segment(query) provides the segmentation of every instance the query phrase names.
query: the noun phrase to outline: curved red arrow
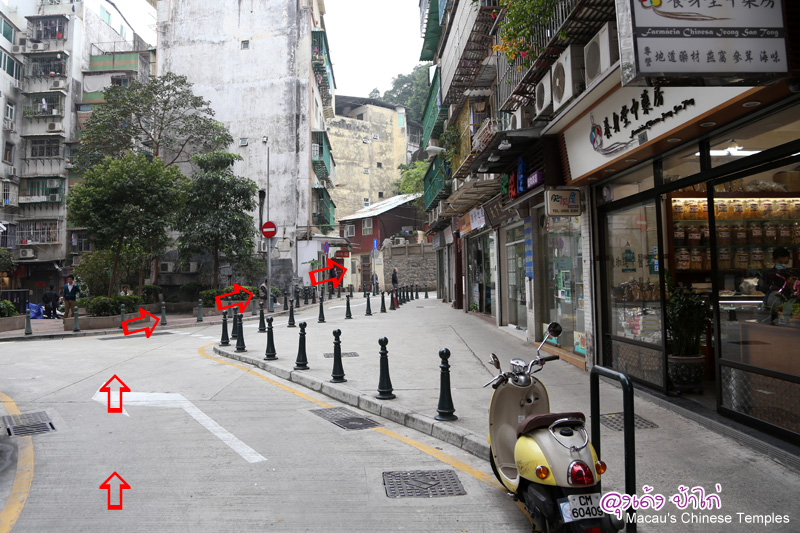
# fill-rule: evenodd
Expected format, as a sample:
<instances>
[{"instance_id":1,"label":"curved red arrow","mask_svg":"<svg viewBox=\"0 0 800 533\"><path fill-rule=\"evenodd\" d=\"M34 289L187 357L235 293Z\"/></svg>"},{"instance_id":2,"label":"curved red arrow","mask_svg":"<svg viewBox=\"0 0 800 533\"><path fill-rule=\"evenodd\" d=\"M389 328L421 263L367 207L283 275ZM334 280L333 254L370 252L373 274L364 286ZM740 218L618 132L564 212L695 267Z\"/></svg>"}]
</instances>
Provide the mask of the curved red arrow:
<instances>
[{"instance_id":1,"label":"curved red arrow","mask_svg":"<svg viewBox=\"0 0 800 533\"><path fill-rule=\"evenodd\" d=\"M123 492L122 494L122 489L129 489L132 487L120 476L115 472L110 476L100 485L99 489L104 490L108 490L108 510L122 510L123 506L122 501ZM111 498L112 488L109 482L115 477L121 482L118 486L119 490L119 504L111 504Z\"/></svg>"},{"instance_id":2,"label":"curved red arrow","mask_svg":"<svg viewBox=\"0 0 800 533\"><path fill-rule=\"evenodd\" d=\"M215 297L216 302L216 306L219 311L235 307L239 307L240 313L244 313L246 309L247 305L254 296L250 291L239 285L233 282L233 288L235 289L233 292L221 295ZM232 305L223 307L221 300L229 296L235 295L240 293L243 291L250 295L245 302L241 302L233 304Z\"/></svg>"},{"instance_id":3,"label":"curved red arrow","mask_svg":"<svg viewBox=\"0 0 800 533\"><path fill-rule=\"evenodd\" d=\"M131 392L131 390L117 375L113 375L99 390L101 392L108 392L108 413L119 413L123 412L122 402L123 404L123 392ZM112 391L109 385L116 380L120 384L119 391L119 407L111 407Z\"/></svg>"},{"instance_id":4,"label":"curved red arrow","mask_svg":"<svg viewBox=\"0 0 800 533\"><path fill-rule=\"evenodd\" d=\"M337 288L342 281L343 277L347 270L344 266L335 262L329 258L327 258L328 265L327 267L311 271L309 273L311 284L313 286L326 283L328 282L332 282L334 288ZM343 270L338 278L331 278L323 280L317 281L314 275L315 273L329 270L334 269L335 266L337 266Z\"/></svg>"},{"instance_id":5,"label":"curved red arrow","mask_svg":"<svg viewBox=\"0 0 800 533\"><path fill-rule=\"evenodd\" d=\"M149 338L155 329L160 319L154 315L148 312L142 308L139 308L140 316L127 320L126 320L121 323L124 335L128 335L136 333L143 331L146 333L146 337ZM148 316L155 320L151 327L147 327L130 331L129 328L128 323L140 320L146 317L144 316Z\"/></svg>"}]
</instances>

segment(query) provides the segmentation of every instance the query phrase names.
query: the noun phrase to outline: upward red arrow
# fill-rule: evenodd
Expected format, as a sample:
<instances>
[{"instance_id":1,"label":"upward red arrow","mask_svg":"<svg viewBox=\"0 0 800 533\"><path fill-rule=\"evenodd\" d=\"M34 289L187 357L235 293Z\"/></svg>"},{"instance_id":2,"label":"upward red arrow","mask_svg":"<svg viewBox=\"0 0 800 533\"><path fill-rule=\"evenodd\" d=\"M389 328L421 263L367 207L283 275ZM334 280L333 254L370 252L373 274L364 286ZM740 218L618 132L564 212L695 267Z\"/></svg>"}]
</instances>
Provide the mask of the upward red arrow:
<instances>
[{"instance_id":1,"label":"upward red arrow","mask_svg":"<svg viewBox=\"0 0 800 533\"><path fill-rule=\"evenodd\" d=\"M131 389L119 378L115 374L98 390L101 392L108 392L108 413L120 413L124 410L122 406L123 400L123 392L131 392ZM110 386L115 379L120 384L119 391L119 407L111 407L112 390Z\"/></svg>"},{"instance_id":2,"label":"upward red arrow","mask_svg":"<svg viewBox=\"0 0 800 533\"><path fill-rule=\"evenodd\" d=\"M110 476L100 485L99 489L108 491L108 510L122 510L123 506L123 495L122 490L132 488L120 475L115 472ZM115 477L119 480L120 484L118 485L119 491L119 504L112 504L111 501L112 487L109 483Z\"/></svg>"}]
</instances>

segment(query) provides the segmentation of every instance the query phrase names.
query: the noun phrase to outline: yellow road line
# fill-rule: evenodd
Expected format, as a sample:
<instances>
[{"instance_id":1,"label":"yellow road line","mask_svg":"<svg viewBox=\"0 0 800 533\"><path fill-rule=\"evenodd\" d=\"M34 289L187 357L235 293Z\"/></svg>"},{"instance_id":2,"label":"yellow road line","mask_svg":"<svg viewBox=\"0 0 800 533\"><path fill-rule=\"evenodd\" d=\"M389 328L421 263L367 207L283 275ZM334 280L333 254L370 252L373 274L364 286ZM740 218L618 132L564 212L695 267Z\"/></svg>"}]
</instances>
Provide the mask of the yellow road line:
<instances>
[{"instance_id":1,"label":"yellow road line","mask_svg":"<svg viewBox=\"0 0 800 533\"><path fill-rule=\"evenodd\" d=\"M17 468L11 491L5 505L0 513L0 533L9 533L20 516L30 491L34 470L34 454L31 436L17 438L18 449ZM15 403L10 397L0 392L0 401L9 415L19 415L20 412Z\"/></svg>"}]
</instances>

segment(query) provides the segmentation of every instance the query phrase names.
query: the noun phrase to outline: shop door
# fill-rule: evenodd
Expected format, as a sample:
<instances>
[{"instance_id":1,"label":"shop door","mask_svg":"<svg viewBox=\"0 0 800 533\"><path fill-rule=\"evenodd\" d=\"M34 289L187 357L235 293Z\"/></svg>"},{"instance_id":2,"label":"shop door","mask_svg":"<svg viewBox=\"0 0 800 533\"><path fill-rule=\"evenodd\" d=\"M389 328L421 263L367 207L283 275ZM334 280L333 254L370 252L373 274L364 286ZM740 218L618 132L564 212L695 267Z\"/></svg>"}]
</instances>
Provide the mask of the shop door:
<instances>
[{"instance_id":1,"label":"shop door","mask_svg":"<svg viewBox=\"0 0 800 533\"><path fill-rule=\"evenodd\" d=\"M360 282L361 288L358 290L365 290L370 286L371 270L370 255L361 255L361 278Z\"/></svg>"},{"instance_id":2,"label":"shop door","mask_svg":"<svg viewBox=\"0 0 800 533\"><path fill-rule=\"evenodd\" d=\"M527 329L527 320L525 286L525 255L524 242L518 242L507 245L507 264L508 286L509 310L509 325L514 324L520 329Z\"/></svg>"}]
</instances>

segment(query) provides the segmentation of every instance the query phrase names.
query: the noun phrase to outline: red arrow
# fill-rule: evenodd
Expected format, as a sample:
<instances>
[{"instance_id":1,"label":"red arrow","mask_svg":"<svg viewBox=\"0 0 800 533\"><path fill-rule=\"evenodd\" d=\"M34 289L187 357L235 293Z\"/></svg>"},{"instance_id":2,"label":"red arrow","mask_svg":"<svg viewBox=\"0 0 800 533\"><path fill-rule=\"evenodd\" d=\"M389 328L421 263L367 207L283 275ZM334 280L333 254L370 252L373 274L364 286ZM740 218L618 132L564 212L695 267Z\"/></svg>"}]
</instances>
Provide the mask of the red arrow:
<instances>
[{"instance_id":1,"label":"red arrow","mask_svg":"<svg viewBox=\"0 0 800 533\"><path fill-rule=\"evenodd\" d=\"M115 472L110 476L100 485L99 489L104 490L108 490L108 510L122 510L123 506L122 499L123 501L123 489L129 489L132 487L120 476ZM108 483L115 477L120 481L119 488L119 504L112 504L111 501L112 486Z\"/></svg>"},{"instance_id":2,"label":"red arrow","mask_svg":"<svg viewBox=\"0 0 800 533\"><path fill-rule=\"evenodd\" d=\"M328 282L332 282L334 288L337 288L342 281L343 277L347 270L344 266L335 262L329 258L327 258L328 265L327 267L311 271L309 274L312 287L313 286L326 283ZM314 274L318 272L322 272L327 270L334 269L335 265L342 269L341 275L337 278L331 278L324 280L316 281Z\"/></svg>"},{"instance_id":3,"label":"red arrow","mask_svg":"<svg viewBox=\"0 0 800 533\"><path fill-rule=\"evenodd\" d=\"M127 320L126 320L121 323L124 335L128 335L136 333L143 331L146 333L146 337L149 338L155 329L160 319L154 315L148 312L142 308L139 308L140 316ZM155 321L150 328L147 327L131 331L129 331L128 323L137 321L146 317L144 316L148 316L156 320Z\"/></svg>"},{"instance_id":4,"label":"red arrow","mask_svg":"<svg viewBox=\"0 0 800 533\"><path fill-rule=\"evenodd\" d=\"M101 392L108 392L108 413L119 413L123 412L122 402L123 404L123 392L131 392L131 389L119 378L115 374L98 390ZM114 380L118 381L120 385L119 392L119 407L111 407L111 399L112 391L109 386Z\"/></svg>"},{"instance_id":5,"label":"red arrow","mask_svg":"<svg viewBox=\"0 0 800 533\"><path fill-rule=\"evenodd\" d=\"M247 305L253 297L253 293L233 282L233 288L235 289L233 292L222 295L216 296L216 306L219 311L235 307L239 307L240 313L244 313ZM238 294L243 291L250 295L246 301L230 305L231 306L222 307L222 302L220 301L226 297Z\"/></svg>"}]
</instances>

